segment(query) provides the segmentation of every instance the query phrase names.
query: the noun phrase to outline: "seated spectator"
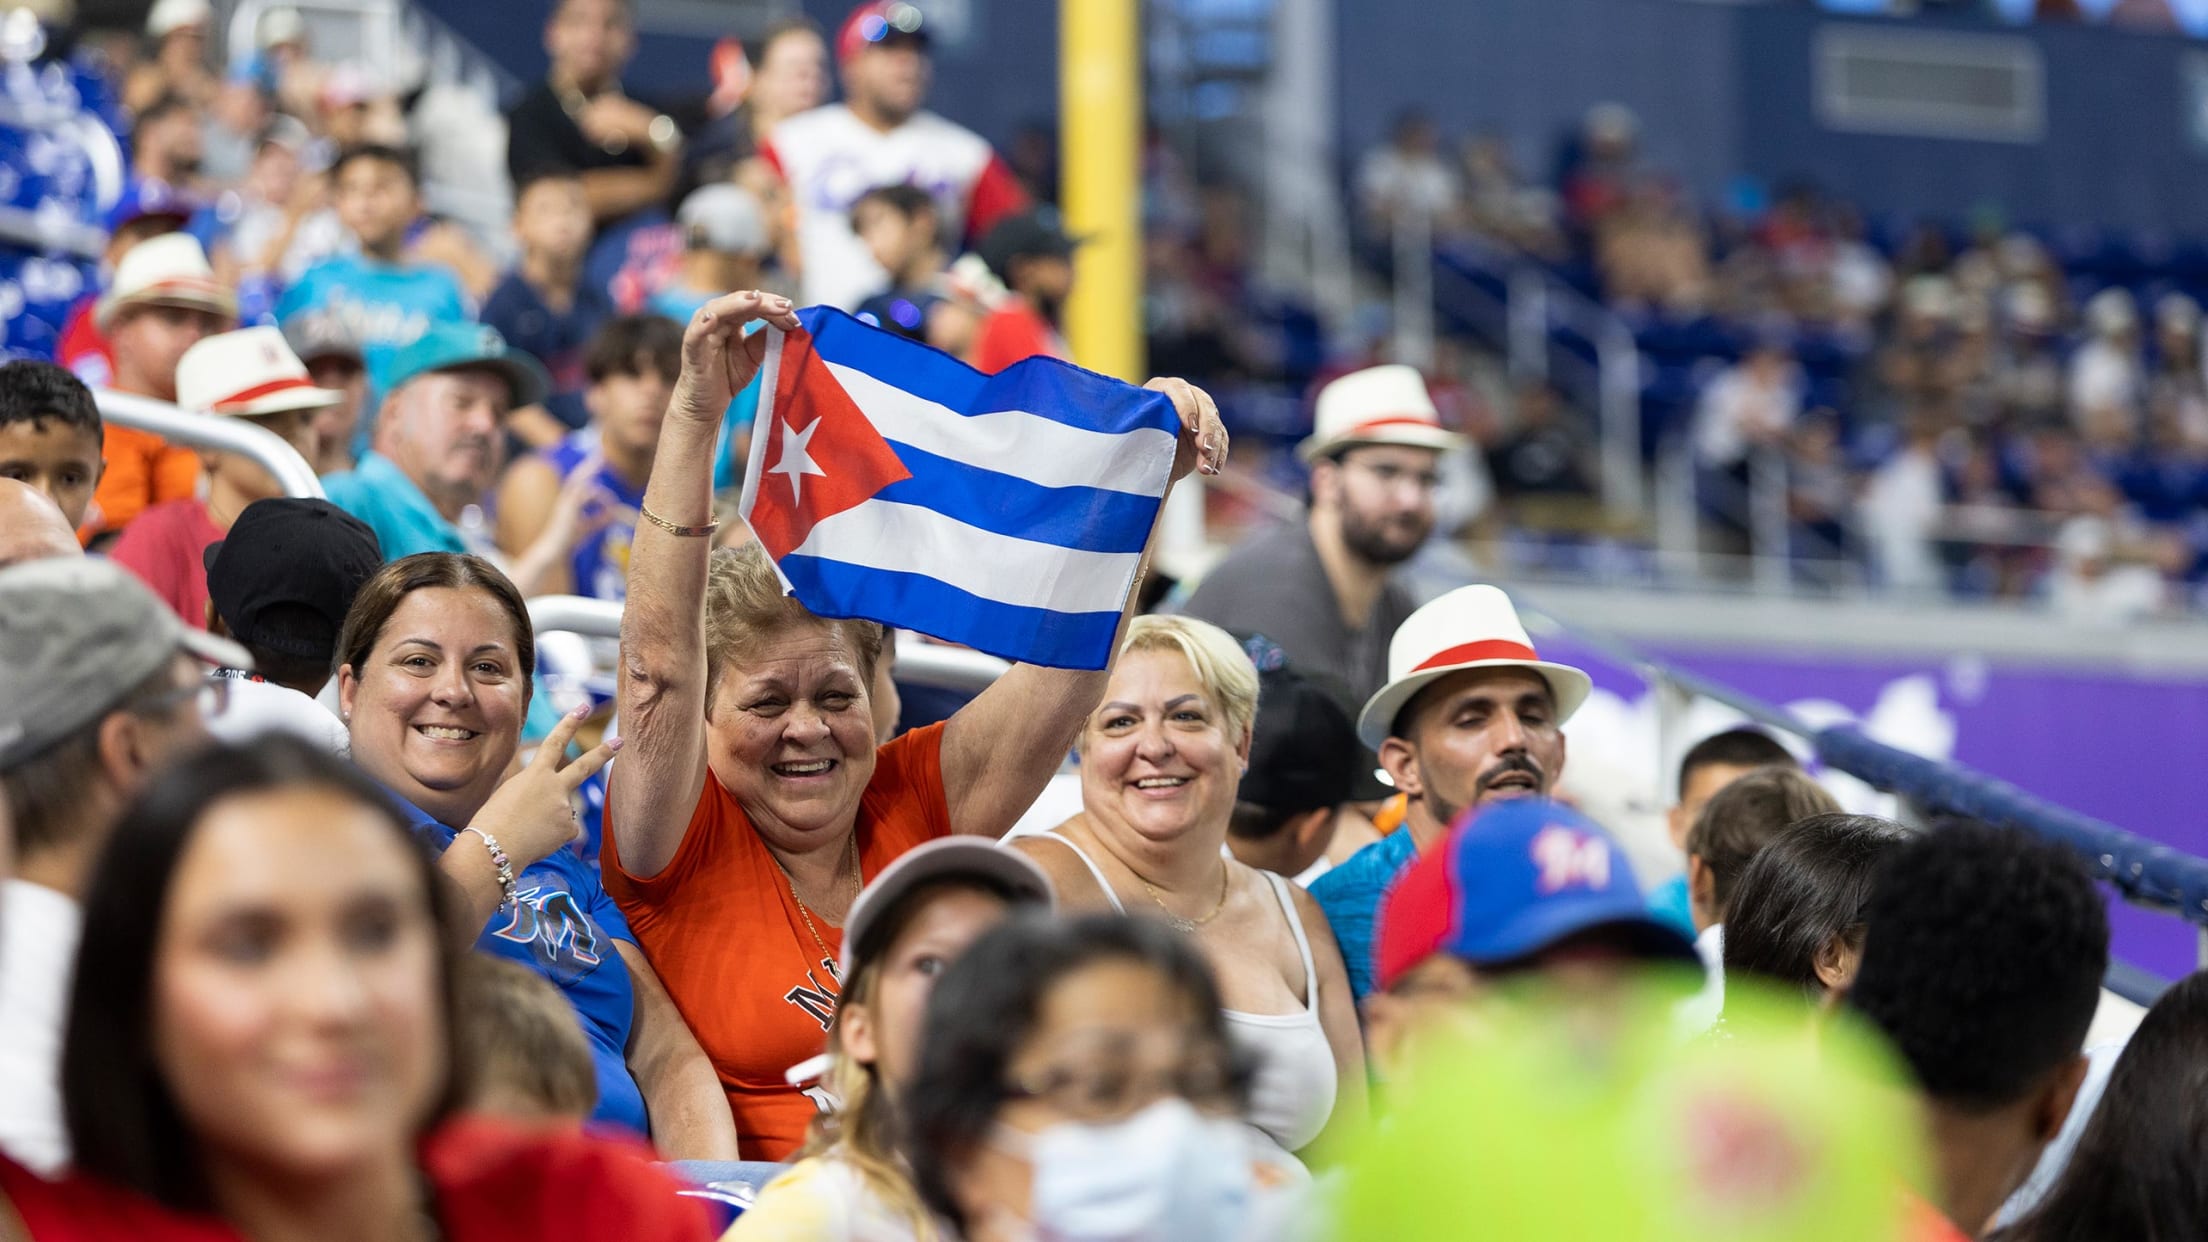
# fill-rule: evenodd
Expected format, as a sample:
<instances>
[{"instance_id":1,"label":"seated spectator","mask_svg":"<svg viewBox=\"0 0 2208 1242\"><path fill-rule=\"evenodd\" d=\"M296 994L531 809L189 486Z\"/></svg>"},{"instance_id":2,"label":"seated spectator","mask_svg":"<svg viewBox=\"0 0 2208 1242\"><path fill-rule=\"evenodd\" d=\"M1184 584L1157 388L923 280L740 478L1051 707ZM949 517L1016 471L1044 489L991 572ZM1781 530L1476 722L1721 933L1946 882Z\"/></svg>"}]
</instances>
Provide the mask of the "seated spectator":
<instances>
[{"instance_id":1,"label":"seated spectator","mask_svg":"<svg viewBox=\"0 0 2208 1242\"><path fill-rule=\"evenodd\" d=\"M1695 945L1707 971L1707 987L1682 1016L1682 1025L1699 1031L1715 1021L1723 1008L1723 965L1724 924L1735 885L1755 856L1788 826L1811 816L1839 813L1839 804L1816 781L1790 764L1751 771L1713 794L1688 831L1685 846L1691 912L1697 931Z\"/></svg>"},{"instance_id":2,"label":"seated spectator","mask_svg":"<svg viewBox=\"0 0 2208 1242\"><path fill-rule=\"evenodd\" d=\"M210 104L219 86L207 63L207 40L215 15L207 0L155 0L146 17L145 34L154 43L154 55L134 68L124 85L121 102L126 111L142 116L158 99L172 95L194 107Z\"/></svg>"},{"instance_id":3,"label":"seated spectator","mask_svg":"<svg viewBox=\"0 0 2208 1242\"><path fill-rule=\"evenodd\" d=\"M358 252L330 257L308 269L279 299L275 312L280 321L308 309L330 314L345 324L362 347L373 395L389 395L400 382L395 365L398 351L422 338L432 327L469 322L471 314L467 298L453 272L443 266L412 261L406 256L410 230L422 214L418 177L412 153L387 146L362 145L344 150L329 171L337 216L358 243ZM356 450L368 430L356 433Z\"/></svg>"},{"instance_id":4,"label":"seated spectator","mask_svg":"<svg viewBox=\"0 0 2208 1242\"><path fill-rule=\"evenodd\" d=\"M2088 1067L2081 1047L2096 1010L2108 958L2109 930L2102 897L2078 860L2063 846L1979 823L1956 820L1909 842L1882 865L1863 913L1869 930L1848 1003L1890 1041L1909 1070L1927 1116L1937 1172L1916 1238L1976 1237L2061 1129Z\"/></svg>"},{"instance_id":5,"label":"seated spectator","mask_svg":"<svg viewBox=\"0 0 2208 1242\"><path fill-rule=\"evenodd\" d=\"M294 251L302 251L302 225L320 208L326 195L326 179L306 173L303 163L311 137L303 124L288 116L276 116L254 136L250 160L236 189L221 194L211 212L203 211L194 226L210 219L210 257L218 272L239 287L244 320L252 323L271 311L282 285L302 274L312 260L293 262Z\"/></svg>"},{"instance_id":6,"label":"seated spectator","mask_svg":"<svg viewBox=\"0 0 2208 1242\"><path fill-rule=\"evenodd\" d=\"M573 1010L556 986L539 974L509 959L469 952L458 959L457 989L460 1045L475 1053L474 1075L465 1109L519 1124L555 1128L578 1127L590 1117L598 1099L593 1055Z\"/></svg>"},{"instance_id":7,"label":"seated spectator","mask_svg":"<svg viewBox=\"0 0 2208 1242\"><path fill-rule=\"evenodd\" d=\"M2203 1065L2203 1039L2208 1036L2208 975L2197 972L2177 982L2156 1001L2129 1040L2060 1178L2039 1205L2021 1220L1990 1235L1994 1242L2043 1242L2082 1237L2130 1238L2156 1241L2208 1236L2208 1201L2194 1172L2202 1164L2208 1117L2200 1116L2205 1097L2197 1088Z\"/></svg>"},{"instance_id":8,"label":"seated spectator","mask_svg":"<svg viewBox=\"0 0 2208 1242\"><path fill-rule=\"evenodd\" d=\"M1877 867L1911 838L1900 824L1870 816L1820 813L1790 824L1760 851L1739 876L1725 911L1722 960L1729 995L1735 982L1747 978L1795 992L1812 1001L1849 987L1859 967L1866 931L1864 911Z\"/></svg>"},{"instance_id":9,"label":"seated spectator","mask_svg":"<svg viewBox=\"0 0 2208 1242\"><path fill-rule=\"evenodd\" d=\"M1681 874L1651 890L1651 910L1660 918L1670 922L1689 935L1696 934L1685 867L1687 836L1705 805L1719 791L1751 771L1767 766L1798 766L1792 753L1769 735L1757 729L1735 728L1706 737L1692 746L1681 760L1677 780L1677 799L1666 813L1667 832L1680 860Z\"/></svg>"},{"instance_id":10,"label":"seated spectator","mask_svg":"<svg viewBox=\"0 0 2208 1242\"><path fill-rule=\"evenodd\" d=\"M1244 866L1307 883L1320 872L1340 814L1375 782L1362 770L1363 748L1357 741L1354 724L1334 692L1292 669L1283 661L1259 673L1260 692L1249 752L1228 823L1227 846Z\"/></svg>"},{"instance_id":11,"label":"seated spectator","mask_svg":"<svg viewBox=\"0 0 2208 1242\"><path fill-rule=\"evenodd\" d=\"M1095 916L1060 923L1032 915L1014 919L979 939L941 978L929 999L914 1080L902 1099L903 1151L925 1205L963 1239L1095 1235L1097 1212L1108 1212L1109 1232L1124 1237L1229 1239L1244 1236L1260 1164L1240 1122L1249 1081L1220 1018L1221 998L1201 957L1170 929L1150 920Z\"/></svg>"},{"instance_id":12,"label":"seated spectator","mask_svg":"<svg viewBox=\"0 0 2208 1242\"><path fill-rule=\"evenodd\" d=\"M758 288L764 262L771 253L771 241L763 208L752 192L731 184L715 184L699 188L683 201L676 216L684 241L682 257L674 278L649 298L651 311L684 325L710 300L736 289Z\"/></svg>"},{"instance_id":13,"label":"seated spectator","mask_svg":"<svg viewBox=\"0 0 2208 1242\"><path fill-rule=\"evenodd\" d=\"M360 589L338 640L339 694L355 765L389 791L417 839L438 857L440 871L457 884L467 903L459 925L479 950L515 960L560 984L590 1040L599 1088L594 1121L650 1138L669 1159L736 1159L736 1134L713 1073L590 865L566 847L578 828L570 797L621 748L616 738L561 766L583 712L569 712L540 746L530 764L509 781L531 690L536 643L520 594L496 569L477 558L432 553L394 560Z\"/></svg>"},{"instance_id":14,"label":"seated spectator","mask_svg":"<svg viewBox=\"0 0 2208 1242\"><path fill-rule=\"evenodd\" d=\"M1082 812L1056 828L1009 844L1044 868L1066 908L1162 917L1199 946L1219 983L1230 1038L1255 1066L1250 1123L1287 1153L1313 1148L1336 1123L1352 1134L1364 1117L1363 1049L1342 957L1318 902L1279 873L1252 868L1225 852L1258 704L1259 680L1250 659L1224 630L1190 617L1140 616L1128 624L1102 698L1080 735Z\"/></svg>"},{"instance_id":15,"label":"seated spectator","mask_svg":"<svg viewBox=\"0 0 2208 1242\"><path fill-rule=\"evenodd\" d=\"M1778 448L1802 411L1802 375L1786 345L1774 337L1760 341L1738 364L1722 373L1705 391L1696 413L1694 433L1696 462L1705 469L1729 472L1746 484L1746 461L1755 450Z\"/></svg>"},{"instance_id":16,"label":"seated spectator","mask_svg":"<svg viewBox=\"0 0 2208 1242\"><path fill-rule=\"evenodd\" d=\"M341 394L340 400L322 410L313 424L317 451L310 461L317 474L325 476L353 470L355 463L351 446L369 392L362 349L348 328L334 316L312 311L299 313L281 324L287 344L307 368L315 387Z\"/></svg>"},{"instance_id":17,"label":"seated spectator","mask_svg":"<svg viewBox=\"0 0 2208 1242\"><path fill-rule=\"evenodd\" d=\"M333 680L339 632L359 590L384 561L372 530L324 499L275 498L253 502L205 553L205 579L212 615L210 630L237 641L254 660L251 669L223 668L213 674L232 681L224 710L208 720L209 731L219 740L239 745L268 730L290 731L338 756L349 754L348 736L336 713Z\"/></svg>"},{"instance_id":18,"label":"seated spectator","mask_svg":"<svg viewBox=\"0 0 2208 1242\"><path fill-rule=\"evenodd\" d=\"M63 514L45 494L16 479L0 477L0 569L26 561L57 557L76 557L84 554Z\"/></svg>"},{"instance_id":19,"label":"seated spectator","mask_svg":"<svg viewBox=\"0 0 2208 1242\"><path fill-rule=\"evenodd\" d=\"M978 250L1007 292L982 322L973 345L972 366L992 374L1031 356L1071 358L1070 349L1060 332L1064 305L1072 290L1075 272L1071 257L1077 242L1065 234L1054 212L1046 207L1006 218L984 237Z\"/></svg>"},{"instance_id":20,"label":"seated spectator","mask_svg":"<svg viewBox=\"0 0 2208 1242\"><path fill-rule=\"evenodd\" d=\"M609 234L624 220L664 203L680 173L683 137L672 119L626 95L620 76L637 49L634 16L627 0L560 0L543 27L543 45L549 61L545 79L530 88L509 113L508 172L517 185L554 168L579 174L593 219Z\"/></svg>"},{"instance_id":21,"label":"seated spectator","mask_svg":"<svg viewBox=\"0 0 2208 1242\"><path fill-rule=\"evenodd\" d=\"M950 839L930 842L904 855L867 886L846 919L844 948L838 971L843 996L830 1032L824 1087L841 1106L816 1118L795 1165L763 1190L726 1240L805 1238L828 1242L850 1242L879 1237L935 1237L898 1147L898 1100L910 1089L927 1005L937 977L979 937L1023 909L1049 911L1053 893L1043 872L1017 855L977 840Z\"/></svg>"},{"instance_id":22,"label":"seated spectator","mask_svg":"<svg viewBox=\"0 0 2208 1242\"><path fill-rule=\"evenodd\" d=\"M802 15L776 21L757 39L723 61L724 48L716 47L716 91L708 106L715 115L691 137L686 149L680 198L701 185L735 181L773 205L766 193L779 182L759 155L781 120L821 105L829 88L825 42L819 25Z\"/></svg>"},{"instance_id":23,"label":"seated spectator","mask_svg":"<svg viewBox=\"0 0 2208 1242\"><path fill-rule=\"evenodd\" d=\"M0 365L0 478L21 482L49 498L74 530L85 527L102 470L103 425L97 406L86 385L61 367L37 360L20 360Z\"/></svg>"},{"instance_id":24,"label":"seated spectator","mask_svg":"<svg viewBox=\"0 0 2208 1242\"><path fill-rule=\"evenodd\" d=\"M556 520L563 490L585 475L592 495L582 516L584 529L565 561L552 565L536 584L539 594L580 594L613 601L625 599L629 557L668 402L680 369L682 327L658 315L611 319L591 343L586 363L590 383L584 398L593 422L551 449L515 464L500 484L497 507L499 544L509 555L522 558Z\"/></svg>"},{"instance_id":25,"label":"seated spectator","mask_svg":"<svg viewBox=\"0 0 2208 1242\"><path fill-rule=\"evenodd\" d=\"M382 413L376 424L374 448L362 456L355 470L325 479L328 498L369 525L387 557L396 558L426 551L467 552L471 547L458 525L466 509L484 502L500 461L500 428L508 411L540 400L546 385L542 370L531 357L508 347L494 329L453 323L433 325L387 363Z\"/></svg>"},{"instance_id":26,"label":"seated spectator","mask_svg":"<svg viewBox=\"0 0 2208 1242\"><path fill-rule=\"evenodd\" d=\"M580 429L589 419L583 401L585 351L614 309L605 292L583 279L582 265L591 237L591 216L579 176L568 170L552 170L539 173L515 187L513 231L521 256L484 302L481 321L499 330L511 345L538 358L552 379L545 409L567 429ZM527 441L531 426L515 427Z\"/></svg>"},{"instance_id":27,"label":"seated spectator","mask_svg":"<svg viewBox=\"0 0 2208 1242\"><path fill-rule=\"evenodd\" d=\"M757 373L757 357L743 343L747 324L763 321L786 331L800 326L789 299L747 290L716 300L692 322L634 545L623 624L619 710L629 755L609 785L603 860L605 880L711 1056L753 1156L781 1160L798 1147L817 1105L786 1083L786 1068L819 1053L837 1002L832 969L843 918L866 878L923 841L958 831L995 839L1012 827L1055 772L1101 694L1105 674L1016 664L944 723L910 731L879 748L868 690L883 641L875 623L817 618L787 594L763 550L714 550L709 454L733 394ZM1184 424L1181 477L1225 443L1198 392L1175 381L1157 381ZM731 936L747 945L741 976L729 973Z\"/></svg>"},{"instance_id":28,"label":"seated spectator","mask_svg":"<svg viewBox=\"0 0 2208 1242\"><path fill-rule=\"evenodd\" d=\"M45 1174L71 1162L59 1085L67 992L81 929L80 901L118 814L161 762L206 741L203 703L221 700L223 683L206 683L201 666L249 667L251 661L234 644L186 627L128 572L100 558L34 560L0 572L0 781L14 827L16 866L0 906L0 1153Z\"/></svg>"},{"instance_id":29,"label":"seated spectator","mask_svg":"<svg viewBox=\"0 0 2208 1242\"><path fill-rule=\"evenodd\" d=\"M2141 353L2137 307L2128 289L2108 287L2088 301L2085 314L2089 338L2070 358L2067 388L2070 416L2077 431L2088 443L2122 449L2138 436L2146 379Z\"/></svg>"},{"instance_id":30,"label":"seated spectator","mask_svg":"<svg viewBox=\"0 0 2208 1242\"><path fill-rule=\"evenodd\" d=\"M235 323L235 298L215 277L197 241L182 233L152 237L124 255L114 279L95 309L95 321L113 346L116 369L112 387L117 391L172 403L177 400L177 370L184 353L203 338L229 330ZM102 472L94 498L97 509L91 520L97 533L118 532L150 505L195 496L202 468L201 459L188 448L172 445L157 435L110 423L104 427Z\"/></svg>"},{"instance_id":31,"label":"seated spectator","mask_svg":"<svg viewBox=\"0 0 2208 1242\"><path fill-rule=\"evenodd\" d=\"M371 782L300 742L276 738L251 749L218 749L170 772L125 814L87 893L88 936L71 995L62 1088L76 1152L71 1179L46 1187L0 1163L1 1186L33 1236L329 1236L419 1237L429 1223L454 1242L528 1234L603 1239L700 1239L705 1214L632 1151L578 1134L525 1133L455 1113L469 1091L452 947L444 939L445 896L431 864ZM163 1230L126 1227L140 1199L171 1213Z\"/></svg>"},{"instance_id":32,"label":"seated spectator","mask_svg":"<svg viewBox=\"0 0 2208 1242\"><path fill-rule=\"evenodd\" d=\"M1401 1068L1411 1047L1443 1014L1484 1003L1503 979L1535 975L1554 985L1607 1001L1615 985L1638 968L1669 965L1682 974L1697 960L1692 942L1650 915L1630 864L1608 834L1574 810L1543 799L1517 799L1464 813L1443 843L1422 855L1392 884L1381 908L1375 958L1377 990L1365 1002L1375 1065L1385 1079Z\"/></svg>"},{"instance_id":33,"label":"seated spectator","mask_svg":"<svg viewBox=\"0 0 2208 1242\"><path fill-rule=\"evenodd\" d=\"M1535 527L1585 527L1585 503L1596 494L1592 448L1583 432L1560 407L1559 395L1547 384L1529 383L1518 390L1513 427L1486 454L1498 495L1511 506L1514 523Z\"/></svg>"},{"instance_id":34,"label":"seated spectator","mask_svg":"<svg viewBox=\"0 0 2208 1242\"><path fill-rule=\"evenodd\" d=\"M1460 205L1461 187L1457 174L1442 154L1439 133L1431 117L1415 108L1397 115L1387 143L1368 152L1358 166L1356 185L1361 221L1375 239L1386 241L1400 222L1414 218L1423 220L1428 231L1445 231L1455 224Z\"/></svg>"},{"instance_id":35,"label":"seated spectator","mask_svg":"<svg viewBox=\"0 0 2208 1242\"><path fill-rule=\"evenodd\" d=\"M240 453L209 450L199 455L206 468L206 494L156 504L141 513L109 550L112 557L146 582L190 627L205 628L210 620L205 554L250 503L284 495L283 485L262 465ZM240 419L280 438L305 458L319 448L312 428L319 411L341 399L341 393L314 388L306 371L275 327L255 327L205 338L187 351L178 366L178 405L187 410Z\"/></svg>"},{"instance_id":36,"label":"seated spectator","mask_svg":"<svg viewBox=\"0 0 2208 1242\"><path fill-rule=\"evenodd\" d=\"M197 204L180 190L158 181L136 180L125 187L122 197L106 216L109 237L101 258L102 275L116 272L122 257L144 240L185 229ZM54 358L93 387L112 386L115 376L113 348L97 319L103 295L97 289L82 296L68 312Z\"/></svg>"},{"instance_id":37,"label":"seated spectator","mask_svg":"<svg viewBox=\"0 0 2208 1242\"><path fill-rule=\"evenodd\" d=\"M913 184L880 185L861 196L851 207L851 227L876 262L889 275L889 286L860 304L856 313L863 319L915 339L943 347L929 323L934 309L943 301L950 256L946 253L939 209L930 193Z\"/></svg>"}]
</instances>

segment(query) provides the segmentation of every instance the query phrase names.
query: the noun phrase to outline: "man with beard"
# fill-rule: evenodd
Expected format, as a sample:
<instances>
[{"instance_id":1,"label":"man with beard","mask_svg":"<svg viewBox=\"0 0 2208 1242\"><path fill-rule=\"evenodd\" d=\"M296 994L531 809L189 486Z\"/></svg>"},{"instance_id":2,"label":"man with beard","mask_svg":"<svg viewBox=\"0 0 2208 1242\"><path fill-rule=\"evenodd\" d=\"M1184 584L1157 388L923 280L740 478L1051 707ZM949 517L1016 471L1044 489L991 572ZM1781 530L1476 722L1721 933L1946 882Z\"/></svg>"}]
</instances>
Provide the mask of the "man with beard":
<instances>
[{"instance_id":1,"label":"man with beard","mask_svg":"<svg viewBox=\"0 0 2208 1242\"><path fill-rule=\"evenodd\" d=\"M491 549L470 544L458 522L470 505L482 505L500 464L504 420L512 409L541 401L549 385L542 369L529 355L510 348L495 329L475 324L432 324L421 337L392 355L390 392L377 419L374 445L353 471L324 479L328 499L371 527L387 560L430 551L483 553Z\"/></svg>"},{"instance_id":2,"label":"man with beard","mask_svg":"<svg viewBox=\"0 0 2208 1242\"><path fill-rule=\"evenodd\" d=\"M1357 723L1360 740L1374 748L1393 783L1407 798L1405 824L1314 881L1309 890L1325 912L1340 943L1353 991L1361 1003L1373 986L1373 926L1382 895L1414 858L1438 844L1463 812L1506 798L1549 796L1565 763L1566 743L1560 727L1586 698L1592 683L1583 670L1539 659L1507 595L1493 586L1473 585L1452 591L1419 608L1395 633L1389 647L1389 680L1365 705Z\"/></svg>"},{"instance_id":3,"label":"man with beard","mask_svg":"<svg viewBox=\"0 0 2208 1242\"><path fill-rule=\"evenodd\" d=\"M1419 550L1433 527L1437 460L1463 438L1439 425L1436 408L1420 374L1410 366L1390 364L1357 371L1330 382L1318 393L1314 433L1297 448L1311 469L1307 520L1262 533L1237 547L1203 579L1183 610L1236 633L1262 632L1279 644L1295 668L1337 679L1352 695L1352 705L1374 694L1388 678L1388 640L1413 612L1413 596L1392 570Z\"/></svg>"}]
</instances>

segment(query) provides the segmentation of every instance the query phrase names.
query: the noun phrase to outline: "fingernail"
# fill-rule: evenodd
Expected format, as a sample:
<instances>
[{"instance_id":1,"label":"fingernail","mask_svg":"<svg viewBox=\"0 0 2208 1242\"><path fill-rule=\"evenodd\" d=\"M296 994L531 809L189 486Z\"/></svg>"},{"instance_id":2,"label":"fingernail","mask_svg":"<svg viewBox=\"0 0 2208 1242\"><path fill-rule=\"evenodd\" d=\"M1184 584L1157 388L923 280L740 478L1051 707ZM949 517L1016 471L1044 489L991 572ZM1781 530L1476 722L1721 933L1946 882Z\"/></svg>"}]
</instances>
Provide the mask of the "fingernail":
<instances>
[{"instance_id":1,"label":"fingernail","mask_svg":"<svg viewBox=\"0 0 2208 1242\"><path fill-rule=\"evenodd\" d=\"M589 714L590 706L586 703L577 706L570 711L569 715L575 718L580 719L585 717Z\"/></svg>"},{"instance_id":2,"label":"fingernail","mask_svg":"<svg viewBox=\"0 0 2208 1242\"><path fill-rule=\"evenodd\" d=\"M609 750L614 751L620 750L624 744L625 738L618 736L609 740L607 744Z\"/></svg>"}]
</instances>

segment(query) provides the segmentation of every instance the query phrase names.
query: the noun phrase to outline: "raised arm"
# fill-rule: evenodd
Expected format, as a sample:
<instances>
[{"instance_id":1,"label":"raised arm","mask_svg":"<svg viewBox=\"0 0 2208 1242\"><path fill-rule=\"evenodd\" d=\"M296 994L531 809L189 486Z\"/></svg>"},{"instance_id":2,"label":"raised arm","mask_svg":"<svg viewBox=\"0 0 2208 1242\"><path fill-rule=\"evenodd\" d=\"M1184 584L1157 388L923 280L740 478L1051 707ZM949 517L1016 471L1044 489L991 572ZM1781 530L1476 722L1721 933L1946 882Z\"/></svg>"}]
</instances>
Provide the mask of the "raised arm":
<instances>
[{"instance_id":1,"label":"raised arm","mask_svg":"<svg viewBox=\"0 0 2208 1242\"><path fill-rule=\"evenodd\" d=\"M1102 698L1109 672L1057 669L1022 664L1016 665L947 721L942 742L943 779L955 831L987 836L1002 836L1033 803L1076 740L1086 716ZM1181 379L1160 378L1145 385L1170 397L1181 420L1180 439L1170 479L1176 484L1193 470L1217 475L1227 458L1228 438L1211 397ZM1148 547L1123 607L1121 633L1133 611L1151 561ZM1154 545L1158 531L1154 523L1149 541Z\"/></svg>"},{"instance_id":2,"label":"raised arm","mask_svg":"<svg viewBox=\"0 0 2208 1242\"><path fill-rule=\"evenodd\" d=\"M627 598L622 623L618 710L628 756L616 769L609 786L609 816L620 864L632 876L649 877L663 870L678 850L707 773L704 726L706 667L702 630L709 538L674 534L648 518L638 523L631 548ZM790 331L799 327L791 302L778 296L748 290L718 297L692 317L683 342L682 372L666 415L643 508L672 526L703 529L712 522L711 470L719 421L733 395L755 375L764 356L766 333L743 337L744 325L758 319Z\"/></svg>"}]
</instances>

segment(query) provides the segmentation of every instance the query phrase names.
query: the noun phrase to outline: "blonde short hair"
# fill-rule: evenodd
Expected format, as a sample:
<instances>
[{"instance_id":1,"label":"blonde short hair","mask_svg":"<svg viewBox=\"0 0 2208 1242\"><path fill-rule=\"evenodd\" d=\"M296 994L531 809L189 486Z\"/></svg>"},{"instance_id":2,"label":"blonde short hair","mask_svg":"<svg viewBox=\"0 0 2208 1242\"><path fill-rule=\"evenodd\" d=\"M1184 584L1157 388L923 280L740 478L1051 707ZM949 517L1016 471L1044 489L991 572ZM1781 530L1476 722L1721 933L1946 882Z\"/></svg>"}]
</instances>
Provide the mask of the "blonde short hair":
<instances>
[{"instance_id":1,"label":"blonde short hair","mask_svg":"<svg viewBox=\"0 0 2208 1242\"><path fill-rule=\"evenodd\" d=\"M805 627L826 626L840 631L858 665L861 683L870 683L883 645L884 627L869 621L823 619L810 612L803 604L785 593L780 577L765 551L755 542L741 547L716 549L709 557L703 634L707 668L707 704L712 704L724 671L767 640Z\"/></svg>"},{"instance_id":2,"label":"blonde short hair","mask_svg":"<svg viewBox=\"0 0 2208 1242\"><path fill-rule=\"evenodd\" d=\"M1142 615L1131 620L1119 649L1119 656L1146 651L1174 652L1186 659L1206 694L1224 715L1229 736L1237 742L1250 733L1257 709L1260 685L1257 670L1242 646L1227 632L1207 622L1178 615Z\"/></svg>"}]
</instances>

